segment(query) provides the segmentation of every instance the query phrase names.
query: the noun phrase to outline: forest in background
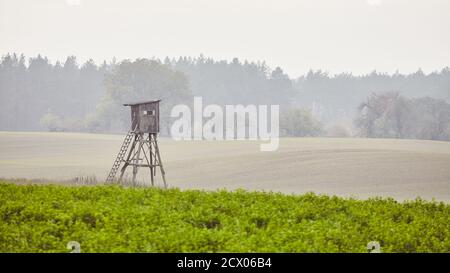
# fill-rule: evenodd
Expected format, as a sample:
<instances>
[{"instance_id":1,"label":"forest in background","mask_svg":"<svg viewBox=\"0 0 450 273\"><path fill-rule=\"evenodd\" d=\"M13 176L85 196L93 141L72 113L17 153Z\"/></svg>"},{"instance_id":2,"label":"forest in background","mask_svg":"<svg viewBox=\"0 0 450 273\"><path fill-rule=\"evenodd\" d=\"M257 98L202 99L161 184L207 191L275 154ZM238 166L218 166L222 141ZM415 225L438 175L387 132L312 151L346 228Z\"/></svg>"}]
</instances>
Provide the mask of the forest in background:
<instances>
[{"instance_id":1,"label":"forest in background","mask_svg":"<svg viewBox=\"0 0 450 273\"><path fill-rule=\"evenodd\" d=\"M172 106L179 103L192 104L193 96L202 96L204 104L280 104L280 132L285 136L352 136L410 138L450 140L450 71L449 67L427 74L420 70L411 74L390 74L375 72L358 76L347 73L332 75L322 71L312 71L296 78L290 78L280 67L270 68L263 62L253 62L241 61L236 58L230 61L216 60L202 56L158 59L114 60L97 64L90 60L82 64L78 63L75 56L70 56L63 62L52 63L48 58L39 55L28 59L23 55L7 54L2 57L0 64L0 131L40 131L124 132L129 126L129 110L122 103L144 99L162 99L162 135L167 135L170 124L169 112Z\"/></svg>"}]
</instances>

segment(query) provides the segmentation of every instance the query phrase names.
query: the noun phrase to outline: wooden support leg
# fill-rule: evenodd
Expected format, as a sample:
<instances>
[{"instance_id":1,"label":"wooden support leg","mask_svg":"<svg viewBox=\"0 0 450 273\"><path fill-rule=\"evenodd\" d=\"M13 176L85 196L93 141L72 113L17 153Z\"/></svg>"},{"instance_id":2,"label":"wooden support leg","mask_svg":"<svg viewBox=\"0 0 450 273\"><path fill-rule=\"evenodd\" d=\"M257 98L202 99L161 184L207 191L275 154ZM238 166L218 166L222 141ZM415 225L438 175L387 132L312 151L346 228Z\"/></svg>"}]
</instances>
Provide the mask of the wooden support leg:
<instances>
[{"instance_id":1,"label":"wooden support leg","mask_svg":"<svg viewBox=\"0 0 450 273\"><path fill-rule=\"evenodd\" d=\"M167 188L167 186L165 177L165 173L161 159L160 155L157 141L155 136L154 142L155 146L155 152L158 160L158 164L160 167L162 177L164 185L164 188Z\"/></svg>"},{"instance_id":2,"label":"wooden support leg","mask_svg":"<svg viewBox=\"0 0 450 273\"><path fill-rule=\"evenodd\" d=\"M149 138L149 148L150 162L149 166L150 165L151 183L153 187L154 185L154 178L155 174L153 164L154 166L154 158L152 146L152 138L150 133Z\"/></svg>"},{"instance_id":3,"label":"wooden support leg","mask_svg":"<svg viewBox=\"0 0 450 273\"><path fill-rule=\"evenodd\" d=\"M136 185L136 176L137 174L140 161L140 153L142 148L143 142L142 135L139 135L138 138L139 143L138 145L138 149L135 157L134 160L133 172L132 181L133 185Z\"/></svg>"}]
</instances>

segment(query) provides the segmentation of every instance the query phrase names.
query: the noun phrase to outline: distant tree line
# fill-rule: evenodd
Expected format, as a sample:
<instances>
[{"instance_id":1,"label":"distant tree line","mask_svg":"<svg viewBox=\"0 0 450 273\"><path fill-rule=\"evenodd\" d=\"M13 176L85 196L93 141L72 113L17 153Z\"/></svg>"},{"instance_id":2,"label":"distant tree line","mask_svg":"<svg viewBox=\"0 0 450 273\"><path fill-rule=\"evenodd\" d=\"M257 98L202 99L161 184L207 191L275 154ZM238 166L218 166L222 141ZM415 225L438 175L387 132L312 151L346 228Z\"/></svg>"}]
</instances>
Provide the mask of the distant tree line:
<instances>
[{"instance_id":1,"label":"distant tree line","mask_svg":"<svg viewBox=\"0 0 450 273\"><path fill-rule=\"evenodd\" d=\"M193 96L202 96L204 104L280 104L280 132L285 136L351 136L446 139L446 111L432 108L445 109L450 101L450 69L445 68L438 72L424 74L421 70L407 75L396 73L391 75L374 72L360 77L349 74L329 75L322 71L312 71L295 79L289 78L279 66L272 70L263 62L240 61L236 58L231 61L219 61L201 56L194 58L188 57L157 59L144 59L104 62L98 65L91 60L79 65L74 56L70 56L63 62L52 63L45 57L39 56L27 59L23 55L7 54L2 57L0 64L0 130L33 130L111 132L121 132L129 128L129 113L122 103L144 99L162 98L162 133L167 134L170 123L169 112L172 106L179 103L191 104ZM386 95L397 106L383 110L367 108L381 103ZM413 119L410 114L418 118Z\"/></svg>"},{"instance_id":2,"label":"distant tree line","mask_svg":"<svg viewBox=\"0 0 450 273\"><path fill-rule=\"evenodd\" d=\"M9 54L3 56L0 65L0 130L40 130L44 129L39 121L45 115L50 118L54 117L67 123L71 123L70 127L76 129L78 123L86 114L95 110L96 106L104 94L103 78L111 66L105 64L98 66L91 60L79 66L73 56L69 57L62 63L51 64L48 59L39 55L26 61L24 55Z\"/></svg>"}]
</instances>

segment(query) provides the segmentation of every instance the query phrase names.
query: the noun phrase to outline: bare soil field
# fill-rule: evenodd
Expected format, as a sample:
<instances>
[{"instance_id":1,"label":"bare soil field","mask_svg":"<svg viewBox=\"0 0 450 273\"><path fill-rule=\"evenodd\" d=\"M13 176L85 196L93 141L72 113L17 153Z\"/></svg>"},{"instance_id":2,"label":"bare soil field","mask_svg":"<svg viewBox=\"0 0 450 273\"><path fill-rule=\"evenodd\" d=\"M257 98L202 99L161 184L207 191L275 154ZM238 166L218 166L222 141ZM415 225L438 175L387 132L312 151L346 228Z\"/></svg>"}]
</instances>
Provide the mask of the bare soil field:
<instances>
[{"instance_id":1,"label":"bare soil field","mask_svg":"<svg viewBox=\"0 0 450 273\"><path fill-rule=\"evenodd\" d=\"M366 198L375 196L392 197L400 200L419 198L450 202L450 142L417 140L338 138L286 138L280 140L280 149L275 152L259 152L259 141L177 141L161 138L159 143L168 183L172 187L213 190L223 188L273 191L288 193L303 193L311 191L321 194L333 194L347 197ZM11 178L41 179L45 181L64 181L83 176L96 176L99 181L105 179L123 140L124 135L114 135L67 133L13 132L0 132L0 177ZM141 169L140 179L145 182L148 173Z\"/></svg>"}]
</instances>

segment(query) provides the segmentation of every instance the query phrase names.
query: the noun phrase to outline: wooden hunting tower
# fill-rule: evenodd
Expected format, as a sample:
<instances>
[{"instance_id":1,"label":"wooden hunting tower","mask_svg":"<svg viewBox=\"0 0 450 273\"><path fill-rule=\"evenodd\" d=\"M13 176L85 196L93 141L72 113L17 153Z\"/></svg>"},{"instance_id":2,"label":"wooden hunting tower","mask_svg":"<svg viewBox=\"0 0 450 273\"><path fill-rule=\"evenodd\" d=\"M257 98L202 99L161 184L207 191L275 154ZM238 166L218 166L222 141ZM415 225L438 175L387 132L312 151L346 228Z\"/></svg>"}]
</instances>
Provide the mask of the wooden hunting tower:
<instances>
[{"instance_id":1,"label":"wooden hunting tower","mask_svg":"<svg viewBox=\"0 0 450 273\"><path fill-rule=\"evenodd\" d=\"M107 182L111 182L115 181L115 176L120 167L123 163L118 181L121 182L125 172L128 166L133 166L133 174L132 179L133 185L136 181L136 177L139 167L149 168L152 186L154 185L154 180L156 173L156 167L160 168L164 186L167 187L165 177L165 172L162 164L157 141L157 135L159 132L159 99L154 101L148 101L124 104L131 107L131 128L124 140L120 150L106 180Z\"/></svg>"},{"instance_id":2,"label":"wooden hunting tower","mask_svg":"<svg viewBox=\"0 0 450 273\"><path fill-rule=\"evenodd\" d=\"M159 133L159 104L160 100L152 101L136 103L124 104L124 106L131 106L131 129L139 132L148 133Z\"/></svg>"}]
</instances>

